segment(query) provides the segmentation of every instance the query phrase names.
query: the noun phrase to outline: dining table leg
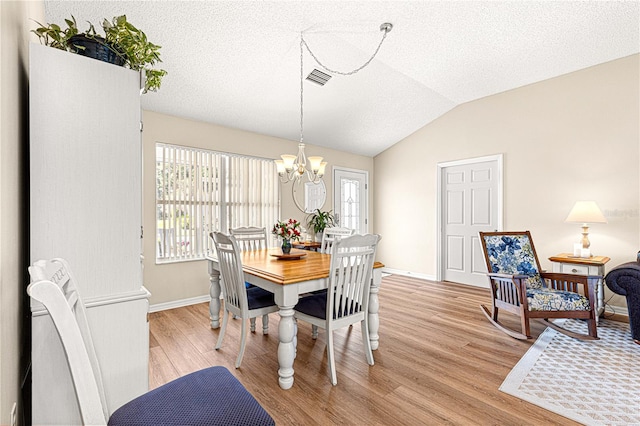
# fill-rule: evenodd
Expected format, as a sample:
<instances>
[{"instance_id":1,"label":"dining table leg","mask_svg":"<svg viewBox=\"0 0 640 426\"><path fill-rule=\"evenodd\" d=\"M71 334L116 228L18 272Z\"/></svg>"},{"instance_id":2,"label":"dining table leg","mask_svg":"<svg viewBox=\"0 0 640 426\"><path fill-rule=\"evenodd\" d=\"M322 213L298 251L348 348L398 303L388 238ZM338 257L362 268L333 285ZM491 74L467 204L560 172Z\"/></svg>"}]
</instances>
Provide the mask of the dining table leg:
<instances>
[{"instance_id":1,"label":"dining table leg","mask_svg":"<svg viewBox=\"0 0 640 426\"><path fill-rule=\"evenodd\" d=\"M279 384L282 389L289 389L293 386L294 380L294 372L293 365L295 357L296 347L296 333L297 329L294 318L293 304L289 306L280 306L279 314L281 318L279 324L279 335L278 358L279 367L278 371L279 379Z\"/></svg>"},{"instance_id":2,"label":"dining table leg","mask_svg":"<svg viewBox=\"0 0 640 426\"><path fill-rule=\"evenodd\" d=\"M220 322L219 318L221 305L220 304L221 287L220 286L220 274L218 270L214 268L210 261L209 264L210 288L210 304L209 308L211 329L216 329L220 327Z\"/></svg>"}]
</instances>

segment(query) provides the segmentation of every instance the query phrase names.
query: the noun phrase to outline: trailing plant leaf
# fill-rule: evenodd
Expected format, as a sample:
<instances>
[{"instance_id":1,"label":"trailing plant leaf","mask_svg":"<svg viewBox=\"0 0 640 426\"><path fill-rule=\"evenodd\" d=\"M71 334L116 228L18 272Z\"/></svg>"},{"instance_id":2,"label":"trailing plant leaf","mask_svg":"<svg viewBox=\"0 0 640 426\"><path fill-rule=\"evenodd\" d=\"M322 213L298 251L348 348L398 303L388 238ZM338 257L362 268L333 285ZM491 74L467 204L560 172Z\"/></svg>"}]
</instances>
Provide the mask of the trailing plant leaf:
<instances>
[{"instance_id":1,"label":"trailing plant leaf","mask_svg":"<svg viewBox=\"0 0 640 426\"><path fill-rule=\"evenodd\" d=\"M41 43L51 47L63 50L68 50L68 40L73 36L78 34L77 24L75 19L72 15L71 20L65 18L65 22L67 25L67 29L62 29L58 24L52 24L44 25L34 20L40 27L31 31L38 36Z\"/></svg>"},{"instance_id":2,"label":"trailing plant leaf","mask_svg":"<svg viewBox=\"0 0 640 426\"><path fill-rule=\"evenodd\" d=\"M33 31L39 38L41 43L52 47L76 53L85 47L70 42L71 36L82 35L107 47L117 55L124 60L125 66L133 70L145 72L145 87L143 93L150 91L156 91L160 87L162 78L168 73L164 70L153 68L161 60L159 51L161 47L148 41L146 34L127 21L126 15L114 17L111 21L104 19L102 25L105 34L104 38L96 32L94 25L89 22L89 30L79 34L75 18L65 19L68 28L63 29L56 24L43 25L36 21L40 27Z\"/></svg>"}]
</instances>

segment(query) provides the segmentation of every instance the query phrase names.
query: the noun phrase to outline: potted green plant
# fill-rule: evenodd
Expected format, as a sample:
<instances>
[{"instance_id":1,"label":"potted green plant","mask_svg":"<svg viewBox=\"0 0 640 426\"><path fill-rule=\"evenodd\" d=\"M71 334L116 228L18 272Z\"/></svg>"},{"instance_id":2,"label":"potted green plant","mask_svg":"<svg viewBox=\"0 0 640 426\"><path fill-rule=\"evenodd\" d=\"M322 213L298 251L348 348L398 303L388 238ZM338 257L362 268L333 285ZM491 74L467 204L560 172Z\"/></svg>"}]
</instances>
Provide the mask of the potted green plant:
<instances>
[{"instance_id":1,"label":"potted green plant","mask_svg":"<svg viewBox=\"0 0 640 426\"><path fill-rule=\"evenodd\" d=\"M330 227L335 225L335 218L331 211L320 211L320 209L316 209L316 211L308 216L307 223L308 227L314 231L314 235L316 236L316 240L320 239L323 232L326 227Z\"/></svg>"},{"instance_id":2,"label":"potted green plant","mask_svg":"<svg viewBox=\"0 0 640 426\"><path fill-rule=\"evenodd\" d=\"M160 87L162 78L168 73L164 70L152 68L161 61L159 51L161 47L148 41L145 33L127 21L126 15L114 17L111 22L104 18L102 25L105 35L104 37L97 33L93 24L89 23L89 29L84 32L79 32L75 18L65 19L67 29L55 24L42 25L38 22L39 27L32 31L39 37L40 42L48 46L76 53L139 71L144 71L146 78L144 92L155 91Z\"/></svg>"}]
</instances>

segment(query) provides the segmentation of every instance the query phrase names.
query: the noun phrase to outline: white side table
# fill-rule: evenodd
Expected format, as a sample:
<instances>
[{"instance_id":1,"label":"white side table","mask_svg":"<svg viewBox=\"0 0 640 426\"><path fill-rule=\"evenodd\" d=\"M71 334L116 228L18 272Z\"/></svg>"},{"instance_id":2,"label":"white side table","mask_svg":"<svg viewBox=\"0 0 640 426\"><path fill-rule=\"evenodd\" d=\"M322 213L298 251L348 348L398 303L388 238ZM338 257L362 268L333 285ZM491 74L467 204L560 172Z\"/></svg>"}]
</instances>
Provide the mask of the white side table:
<instances>
[{"instance_id":1,"label":"white side table","mask_svg":"<svg viewBox=\"0 0 640 426\"><path fill-rule=\"evenodd\" d=\"M605 265L611 258L604 256L594 256L587 258L574 257L568 253L562 253L548 258L552 263L552 272L582 275L597 275L601 277L596 288L596 310L598 318L604 311L604 284L603 280L605 275Z\"/></svg>"}]
</instances>

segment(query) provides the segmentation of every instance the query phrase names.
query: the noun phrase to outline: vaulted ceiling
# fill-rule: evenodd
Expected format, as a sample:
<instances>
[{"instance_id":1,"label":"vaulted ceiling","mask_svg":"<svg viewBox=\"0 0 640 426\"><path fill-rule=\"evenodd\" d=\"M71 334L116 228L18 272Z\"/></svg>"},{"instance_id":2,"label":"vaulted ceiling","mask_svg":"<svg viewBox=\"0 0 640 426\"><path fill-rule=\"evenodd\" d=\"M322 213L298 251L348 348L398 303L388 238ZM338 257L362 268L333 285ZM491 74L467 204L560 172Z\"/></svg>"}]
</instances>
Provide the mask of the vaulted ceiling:
<instances>
[{"instance_id":1,"label":"vaulted ceiling","mask_svg":"<svg viewBox=\"0 0 640 426\"><path fill-rule=\"evenodd\" d=\"M74 15L81 30L88 28L87 20L98 27L103 19L125 14L130 22L144 31L152 42L161 45L162 68L168 71L158 92L142 95L144 109L293 140L300 138L300 32L316 56L328 67L347 72L360 66L371 56L383 36L379 26L387 21L393 24L375 59L363 70L351 76L334 75L325 86L304 82L304 142L373 157L458 105L470 101L640 52L640 10L638 1L218 1L45 1L46 22L64 23L64 19ZM323 70L305 50L304 57L304 76L315 68Z\"/></svg>"}]
</instances>

